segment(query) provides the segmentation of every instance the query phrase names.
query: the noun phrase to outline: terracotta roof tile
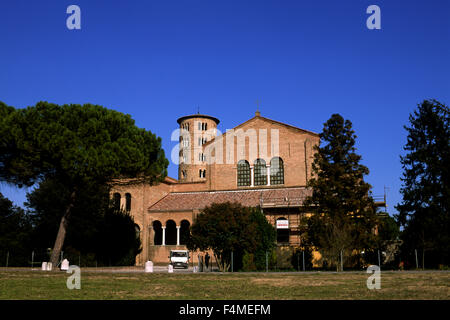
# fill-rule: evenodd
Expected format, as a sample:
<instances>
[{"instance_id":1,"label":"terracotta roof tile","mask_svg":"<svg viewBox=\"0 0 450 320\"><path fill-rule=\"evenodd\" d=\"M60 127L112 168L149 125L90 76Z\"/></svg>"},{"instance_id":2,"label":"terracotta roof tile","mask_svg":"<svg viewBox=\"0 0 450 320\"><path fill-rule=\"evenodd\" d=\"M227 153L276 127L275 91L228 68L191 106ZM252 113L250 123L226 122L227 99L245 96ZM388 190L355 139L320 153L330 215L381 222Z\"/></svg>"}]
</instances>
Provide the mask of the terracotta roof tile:
<instances>
[{"instance_id":1,"label":"terracotta roof tile","mask_svg":"<svg viewBox=\"0 0 450 320\"><path fill-rule=\"evenodd\" d=\"M262 204L263 207L289 207L301 205L306 196L310 195L311 191L303 187L297 187L295 188L270 188L260 189L238 190L222 191L200 192L189 192L171 193L166 196L148 208L148 212L181 211L188 211L197 209L201 209L214 203L231 202L238 202L245 206L250 206L254 207Z\"/></svg>"}]
</instances>

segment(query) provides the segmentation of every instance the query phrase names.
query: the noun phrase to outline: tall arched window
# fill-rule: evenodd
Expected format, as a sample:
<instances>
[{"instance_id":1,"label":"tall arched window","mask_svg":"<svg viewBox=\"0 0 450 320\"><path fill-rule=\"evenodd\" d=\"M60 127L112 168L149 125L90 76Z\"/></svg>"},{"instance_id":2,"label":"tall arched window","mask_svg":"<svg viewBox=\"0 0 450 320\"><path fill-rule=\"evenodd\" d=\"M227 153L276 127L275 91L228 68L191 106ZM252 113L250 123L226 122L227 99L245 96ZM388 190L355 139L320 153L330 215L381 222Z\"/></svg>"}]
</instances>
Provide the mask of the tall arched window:
<instances>
[{"instance_id":1,"label":"tall arched window","mask_svg":"<svg viewBox=\"0 0 450 320\"><path fill-rule=\"evenodd\" d=\"M126 201L126 210L127 212L131 211L131 195L130 193L126 193L125 195Z\"/></svg>"},{"instance_id":2,"label":"tall arched window","mask_svg":"<svg viewBox=\"0 0 450 320\"><path fill-rule=\"evenodd\" d=\"M160 221L157 220L153 222L154 238L154 245L162 245L162 225Z\"/></svg>"},{"instance_id":3,"label":"tall arched window","mask_svg":"<svg viewBox=\"0 0 450 320\"><path fill-rule=\"evenodd\" d=\"M271 185L284 184L284 167L283 160L279 157L275 157L271 159L270 166L270 181Z\"/></svg>"},{"instance_id":4,"label":"tall arched window","mask_svg":"<svg viewBox=\"0 0 450 320\"><path fill-rule=\"evenodd\" d=\"M113 205L115 210L120 210L120 207L121 197L120 193L114 193L113 198Z\"/></svg>"},{"instance_id":5,"label":"tall arched window","mask_svg":"<svg viewBox=\"0 0 450 320\"><path fill-rule=\"evenodd\" d=\"M176 224L173 220L169 220L167 221L166 222L165 241L165 245L176 245L177 241L177 233Z\"/></svg>"},{"instance_id":6,"label":"tall arched window","mask_svg":"<svg viewBox=\"0 0 450 320\"><path fill-rule=\"evenodd\" d=\"M254 166L254 183L256 186L261 185L267 185L267 173L266 162L262 159L256 159Z\"/></svg>"},{"instance_id":7,"label":"tall arched window","mask_svg":"<svg viewBox=\"0 0 450 320\"><path fill-rule=\"evenodd\" d=\"M237 165L237 185L240 186L250 186L251 182L250 170L250 166L248 162L245 160L240 160Z\"/></svg>"},{"instance_id":8,"label":"tall arched window","mask_svg":"<svg viewBox=\"0 0 450 320\"><path fill-rule=\"evenodd\" d=\"M189 221L185 220L182 220L180 224L180 243L181 245L185 245L186 244L189 237L190 229L190 225Z\"/></svg>"}]
</instances>

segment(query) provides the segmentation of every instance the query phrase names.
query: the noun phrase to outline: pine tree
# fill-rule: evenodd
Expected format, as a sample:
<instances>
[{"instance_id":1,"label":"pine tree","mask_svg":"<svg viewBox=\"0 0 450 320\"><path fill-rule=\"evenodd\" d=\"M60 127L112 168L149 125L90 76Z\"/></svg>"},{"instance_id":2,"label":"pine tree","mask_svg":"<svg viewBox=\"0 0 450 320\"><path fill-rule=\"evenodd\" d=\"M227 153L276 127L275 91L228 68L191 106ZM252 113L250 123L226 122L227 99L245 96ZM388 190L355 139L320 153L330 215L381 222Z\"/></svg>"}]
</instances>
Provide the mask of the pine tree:
<instances>
[{"instance_id":1,"label":"pine tree","mask_svg":"<svg viewBox=\"0 0 450 320\"><path fill-rule=\"evenodd\" d=\"M137 127L133 119L128 115L96 105L87 104L83 105L74 104L61 106L41 101L34 106L23 109L15 109L0 102L0 181L29 186L50 179L64 184L70 194L60 221L58 231L50 260L56 266L65 238L69 219L76 204L80 191L95 185L103 185L118 177L143 177L139 180L151 183L162 180L167 174L168 161L161 146L161 139L149 131Z\"/></svg>"},{"instance_id":2,"label":"pine tree","mask_svg":"<svg viewBox=\"0 0 450 320\"><path fill-rule=\"evenodd\" d=\"M404 228L402 234L404 259L409 255L415 261L414 250L418 250L421 254L421 263L423 268L425 264L425 252L429 252L429 266L435 267L439 264L449 265L450 221L449 217L450 195L450 135L449 118L450 112L449 107L435 100L424 100L409 117L410 127L404 126L408 133L407 142L404 148L407 152L406 156L401 156L401 163L404 171L402 179L403 185L400 191L403 196L402 202L395 207L399 212L396 217L398 221Z\"/></svg>"},{"instance_id":3,"label":"pine tree","mask_svg":"<svg viewBox=\"0 0 450 320\"><path fill-rule=\"evenodd\" d=\"M308 187L312 188L312 195L305 200L304 211L313 213L308 220L308 237L310 244L319 249L326 262L340 269L341 252L344 258L349 257L354 249L364 249L373 245L374 237L373 231L376 224L375 206L371 194L371 186L363 180L369 172L368 168L360 164L361 156L356 153L355 142L356 136L352 128L352 123L338 114L333 114L329 120L325 123L323 131L320 135L321 141L324 145L320 147L316 146L314 160L312 167L313 177L308 182Z\"/></svg>"}]
</instances>

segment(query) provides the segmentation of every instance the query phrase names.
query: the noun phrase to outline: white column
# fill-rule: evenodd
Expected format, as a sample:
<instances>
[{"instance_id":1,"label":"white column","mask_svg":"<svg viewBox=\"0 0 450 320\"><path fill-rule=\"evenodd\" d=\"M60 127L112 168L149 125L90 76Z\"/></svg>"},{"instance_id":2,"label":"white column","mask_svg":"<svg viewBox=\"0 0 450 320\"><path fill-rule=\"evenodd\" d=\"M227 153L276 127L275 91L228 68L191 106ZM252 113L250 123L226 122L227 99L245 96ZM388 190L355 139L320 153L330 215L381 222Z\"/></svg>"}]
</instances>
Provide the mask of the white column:
<instances>
[{"instance_id":1,"label":"white column","mask_svg":"<svg viewBox=\"0 0 450 320\"><path fill-rule=\"evenodd\" d=\"M251 185L249 186L253 187L254 185L254 166L250 166L251 174Z\"/></svg>"},{"instance_id":2,"label":"white column","mask_svg":"<svg viewBox=\"0 0 450 320\"><path fill-rule=\"evenodd\" d=\"M180 226L176 226L177 230L177 246L181 245L180 244Z\"/></svg>"},{"instance_id":3,"label":"white column","mask_svg":"<svg viewBox=\"0 0 450 320\"><path fill-rule=\"evenodd\" d=\"M267 185L268 185L272 184L270 182L270 165L266 165L267 171Z\"/></svg>"},{"instance_id":4,"label":"white column","mask_svg":"<svg viewBox=\"0 0 450 320\"><path fill-rule=\"evenodd\" d=\"M162 237L162 245L165 246L165 232L166 226L162 226L162 232L163 230Z\"/></svg>"}]
</instances>

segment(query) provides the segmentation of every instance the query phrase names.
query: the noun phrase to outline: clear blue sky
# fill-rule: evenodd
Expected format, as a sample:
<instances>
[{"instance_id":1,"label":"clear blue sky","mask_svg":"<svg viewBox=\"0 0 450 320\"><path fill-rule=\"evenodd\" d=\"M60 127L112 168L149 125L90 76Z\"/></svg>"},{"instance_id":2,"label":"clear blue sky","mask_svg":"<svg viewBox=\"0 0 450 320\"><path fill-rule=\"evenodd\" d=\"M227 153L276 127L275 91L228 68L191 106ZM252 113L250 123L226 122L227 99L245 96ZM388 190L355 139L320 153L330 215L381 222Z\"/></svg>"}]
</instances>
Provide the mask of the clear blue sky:
<instances>
[{"instance_id":1,"label":"clear blue sky","mask_svg":"<svg viewBox=\"0 0 450 320\"><path fill-rule=\"evenodd\" d=\"M350 0L340 1L231 0L147 1L115 1L85 0L25 1L16 0L0 2L0 101L22 108L43 100L55 103L88 103L99 104L131 115L139 126L152 131L161 137L167 158L177 142L170 141L171 132L177 127L176 118L199 111L219 118L221 132L253 117L256 108L255 100L261 100L261 112L263 116L319 133L325 121L335 112L352 121L357 135L357 148L371 172L367 179L373 186L373 194L382 194L384 186L388 186L388 212L395 213L393 206L402 199L399 193L402 171L399 158L407 138L403 125L408 124L408 116L423 99L434 98L446 104L450 104L450 0L411 1ZM81 9L81 30L67 30L66 25L66 7L76 3ZM381 30L368 30L366 26L366 7L376 3L381 9ZM0 191L20 205L25 199L24 192L1 184ZM177 166L171 162L169 176L177 177Z\"/></svg>"}]
</instances>

